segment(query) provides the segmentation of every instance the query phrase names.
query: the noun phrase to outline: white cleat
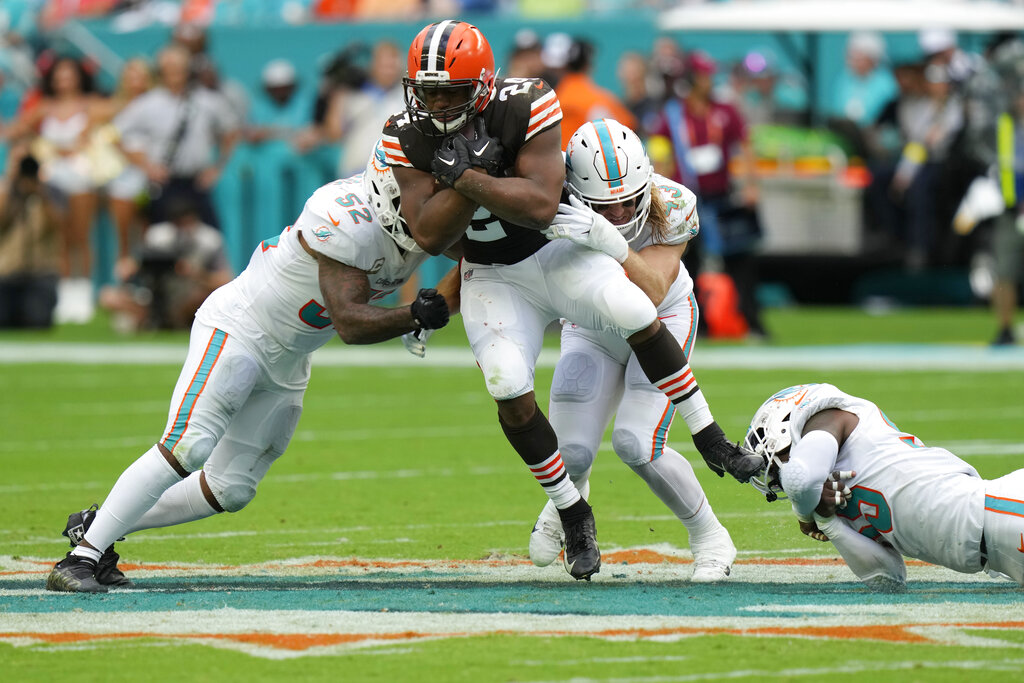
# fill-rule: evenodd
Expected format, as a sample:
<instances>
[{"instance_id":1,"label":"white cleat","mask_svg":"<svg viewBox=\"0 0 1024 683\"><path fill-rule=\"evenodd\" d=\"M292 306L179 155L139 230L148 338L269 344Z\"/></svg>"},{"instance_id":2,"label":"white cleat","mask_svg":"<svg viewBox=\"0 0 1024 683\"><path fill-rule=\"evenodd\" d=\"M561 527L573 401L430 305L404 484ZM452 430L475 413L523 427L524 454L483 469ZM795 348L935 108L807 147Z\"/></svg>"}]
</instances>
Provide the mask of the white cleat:
<instances>
[{"instance_id":1,"label":"white cleat","mask_svg":"<svg viewBox=\"0 0 1024 683\"><path fill-rule=\"evenodd\" d=\"M529 555L532 562L537 566L549 566L558 558L565 544L565 538L560 517L553 502L549 499L537 519L530 536L529 545Z\"/></svg>"},{"instance_id":2,"label":"white cleat","mask_svg":"<svg viewBox=\"0 0 1024 683\"><path fill-rule=\"evenodd\" d=\"M732 565L737 555L737 551L727 530L720 525L718 530L697 541L691 541L691 547L694 557L694 563L691 583L712 583L726 580L730 575Z\"/></svg>"}]
</instances>

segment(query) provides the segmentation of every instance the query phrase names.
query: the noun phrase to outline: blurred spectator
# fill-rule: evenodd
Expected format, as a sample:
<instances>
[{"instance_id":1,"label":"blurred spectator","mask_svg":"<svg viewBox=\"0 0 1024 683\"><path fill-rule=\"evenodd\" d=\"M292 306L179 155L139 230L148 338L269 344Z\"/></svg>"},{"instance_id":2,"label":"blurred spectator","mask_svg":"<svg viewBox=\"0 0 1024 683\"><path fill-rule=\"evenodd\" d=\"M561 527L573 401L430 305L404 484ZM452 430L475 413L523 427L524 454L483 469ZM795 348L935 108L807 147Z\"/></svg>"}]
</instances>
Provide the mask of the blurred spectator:
<instances>
[{"instance_id":1,"label":"blurred spectator","mask_svg":"<svg viewBox=\"0 0 1024 683\"><path fill-rule=\"evenodd\" d=\"M672 98L685 95L684 81L685 67L685 55L681 47L673 38L663 37L655 40L653 45L651 61L652 72L658 77L652 81L651 95L662 103Z\"/></svg>"},{"instance_id":2,"label":"blurred spectator","mask_svg":"<svg viewBox=\"0 0 1024 683\"><path fill-rule=\"evenodd\" d=\"M548 35L544 40L541 51L541 60L543 68L542 78L555 89L566 72L569 59L569 54L573 44L573 39L569 34L562 32L557 32Z\"/></svg>"},{"instance_id":3,"label":"blurred spectator","mask_svg":"<svg viewBox=\"0 0 1024 683\"><path fill-rule=\"evenodd\" d=\"M32 139L32 153L41 163L40 176L47 187L50 209L58 218L63 238L60 252L62 277L56 314L57 322L89 322L94 312L92 284L93 253L89 237L97 209L97 182L87 149L93 127L107 117L101 98L94 95L91 74L80 61L69 57L58 57L43 75L40 99L16 121L9 132L11 139Z\"/></svg>"},{"instance_id":4,"label":"blurred spectator","mask_svg":"<svg viewBox=\"0 0 1024 683\"><path fill-rule=\"evenodd\" d=\"M638 132L643 139L649 137L656 127L660 113L661 102L650 93L648 62L644 56L635 52L624 52L620 57L617 68L617 75L624 94L623 102L640 126Z\"/></svg>"},{"instance_id":5,"label":"blurred spectator","mask_svg":"<svg viewBox=\"0 0 1024 683\"><path fill-rule=\"evenodd\" d=\"M384 121L393 113L402 111L405 105L402 78L405 70L401 51L395 43L388 41L380 41L373 48L366 80L357 91L338 90L331 103L326 116L325 127L329 139L342 141L343 145L338 167L338 177L347 177L363 170L378 138Z\"/></svg>"},{"instance_id":6,"label":"blurred spectator","mask_svg":"<svg viewBox=\"0 0 1024 683\"><path fill-rule=\"evenodd\" d=\"M123 332L132 332L142 329L186 329L191 323L195 312L204 300L217 288L231 280L232 276L225 253L222 236L216 229L202 222L195 206L186 198L180 197L168 204L168 221L153 224L147 230L136 260L124 263L120 277L125 284L105 287L100 294L100 304L114 314L113 320L116 330Z\"/></svg>"},{"instance_id":7,"label":"blurred spectator","mask_svg":"<svg viewBox=\"0 0 1024 683\"><path fill-rule=\"evenodd\" d=\"M722 90L715 92L720 101L728 101L739 109L747 124L751 126L765 124L802 125L806 124L807 99L805 89L793 76L784 76L780 73L776 56L767 49L750 50L731 70L729 84Z\"/></svg>"},{"instance_id":8,"label":"blurred spectator","mask_svg":"<svg viewBox=\"0 0 1024 683\"><path fill-rule=\"evenodd\" d=\"M700 51L694 51L687 57L685 74L689 90L684 98L673 98L665 103L657 134L671 141L678 171L673 177L697 193L701 228L700 237L696 246L700 253L690 256L701 260L691 272L727 273L734 283L739 296L739 308L750 334L757 337L766 336L756 298L757 266L755 252L760 236L760 226L755 212L758 193L753 154L748 138L746 124L735 107L712 98L713 76L717 68L713 58ZM741 158L735 167L741 174L733 178L733 157L739 151Z\"/></svg>"},{"instance_id":9,"label":"blurred spectator","mask_svg":"<svg viewBox=\"0 0 1024 683\"><path fill-rule=\"evenodd\" d=\"M167 205L170 200L184 197L193 202L204 222L216 226L217 222L210 194L231 154L238 137L238 122L224 98L212 90L193 87L189 79L189 54L183 47L172 45L162 50L157 58L161 84L140 97L125 108L116 121L124 149L129 159L144 171L150 183L150 222L161 222L167 219Z\"/></svg>"},{"instance_id":10,"label":"blurred spectator","mask_svg":"<svg viewBox=\"0 0 1024 683\"><path fill-rule=\"evenodd\" d=\"M47 208L40 179L38 162L30 155L12 154L4 177L0 185L0 328L22 327L45 328L53 325L53 313L57 298L57 251L58 234L55 222Z\"/></svg>"},{"instance_id":11,"label":"blurred spectator","mask_svg":"<svg viewBox=\"0 0 1024 683\"><path fill-rule=\"evenodd\" d=\"M885 42L880 34L872 32L855 32L849 36L846 46L846 66L833 82L831 101L827 113L850 120L862 129L875 121L887 103L896 95L897 85L892 73L885 66Z\"/></svg>"},{"instance_id":12,"label":"blurred spectator","mask_svg":"<svg viewBox=\"0 0 1024 683\"><path fill-rule=\"evenodd\" d=\"M887 228L902 239L906 245L905 264L910 271L919 271L933 260L937 243L942 237L940 230L948 232L949 221L940 220L939 204L943 177L942 172L952 145L964 123L962 98L953 93L950 76L945 66L932 63L924 69L924 96L909 99L899 110L902 151L891 174L880 174L874 179L876 191L887 186L889 202L879 201Z\"/></svg>"},{"instance_id":13,"label":"blurred spectator","mask_svg":"<svg viewBox=\"0 0 1024 683\"><path fill-rule=\"evenodd\" d=\"M536 33L530 29L521 29L515 33L513 50L508 57L506 73L509 78L543 78L544 68L542 57L542 43Z\"/></svg>"},{"instance_id":14,"label":"blurred spectator","mask_svg":"<svg viewBox=\"0 0 1024 683\"><path fill-rule=\"evenodd\" d=\"M189 53L189 71L192 81L201 87L220 93L231 107L238 121L243 122L248 117L249 99L247 89L240 83L231 79L222 78L219 69L209 53L208 33L204 27L194 22L183 21L176 26L172 35L172 43L184 47Z\"/></svg>"},{"instance_id":15,"label":"blurred spectator","mask_svg":"<svg viewBox=\"0 0 1024 683\"><path fill-rule=\"evenodd\" d=\"M595 83L590 75L593 68L594 48L590 42L576 37L572 42L569 50L565 75L559 82L555 89L562 111L562 149L566 147L573 133L585 123L604 118L612 118L635 131L639 128L636 119L615 95Z\"/></svg>"},{"instance_id":16,"label":"blurred spectator","mask_svg":"<svg viewBox=\"0 0 1024 683\"><path fill-rule=\"evenodd\" d=\"M294 66L287 59L279 58L268 62L264 67L261 74L262 93L254 100L252 112L243 134L246 141L253 144L261 144L273 141L294 144L295 137L310 124L312 119L312 102L309 98L296 96L298 88L298 76Z\"/></svg>"},{"instance_id":17,"label":"blurred spectator","mask_svg":"<svg viewBox=\"0 0 1024 683\"><path fill-rule=\"evenodd\" d=\"M112 123L99 128L94 135L93 155L94 167L102 170L103 189L108 197L110 214L118 234L118 258L123 259L129 256L140 235L141 207L146 200L147 180L145 173L137 166L129 162L118 145L118 127ZM150 90L153 85L153 74L148 62L140 57L127 60L122 68L117 88L113 96L108 100L109 116L113 118L130 104Z\"/></svg>"},{"instance_id":18,"label":"blurred spectator","mask_svg":"<svg viewBox=\"0 0 1024 683\"><path fill-rule=\"evenodd\" d=\"M892 71L898 90L883 107L875 119L865 132L868 160L874 164L894 162L902 149L902 133L900 129L900 122L906 114L900 113L913 102L925 95L923 66L920 62L904 62L894 65Z\"/></svg>"}]
</instances>

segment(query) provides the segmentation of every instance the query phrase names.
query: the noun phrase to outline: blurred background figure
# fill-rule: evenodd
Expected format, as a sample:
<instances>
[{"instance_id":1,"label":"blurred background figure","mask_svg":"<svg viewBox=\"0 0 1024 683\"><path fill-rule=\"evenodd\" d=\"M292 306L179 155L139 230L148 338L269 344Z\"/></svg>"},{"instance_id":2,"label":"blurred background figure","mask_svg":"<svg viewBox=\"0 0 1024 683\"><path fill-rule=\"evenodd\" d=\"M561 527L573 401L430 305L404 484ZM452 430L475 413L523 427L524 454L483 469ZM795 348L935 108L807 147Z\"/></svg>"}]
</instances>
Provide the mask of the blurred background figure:
<instances>
[{"instance_id":1,"label":"blurred background figure","mask_svg":"<svg viewBox=\"0 0 1024 683\"><path fill-rule=\"evenodd\" d=\"M245 141L257 145L275 142L286 145L293 142L296 136L312 122L312 99L297 96L298 84L298 76L294 65L286 59L279 58L270 61L263 67L260 80L262 89L258 96L254 99L251 114L244 127L242 135Z\"/></svg>"},{"instance_id":2,"label":"blurred background figure","mask_svg":"<svg viewBox=\"0 0 1024 683\"><path fill-rule=\"evenodd\" d=\"M562 112L562 148L565 149L572 135L579 127L588 122L604 118L611 118L636 131L638 126L636 119L633 115L614 94L596 84L591 75L594 62L594 45L588 41L580 38L573 38L570 45L566 61L566 71L555 88Z\"/></svg>"},{"instance_id":3,"label":"blurred background figure","mask_svg":"<svg viewBox=\"0 0 1024 683\"><path fill-rule=\"evenodd\" d=\"M542 77L544 70L544 64L542 58L542 43L537 33L530 29L521 29L514 35L514 46L507 60L507 67L505 72L509 78L537 78Z\"/></svg>"},{"instance_id":4,"label":"blurred background figure","mask_svg":"<svg viewBox=\"0 0 1024 683\"><path fill-rule=\"evenodd\" d=\"M566 72L569 59L569 54L573 44L573 37L563 32L556 32L545 37L541 51L541 60L543 67L541 77L555 89Z\"/></svg>"},{"instance_id":5,"label":"blurred background figure","mask_svg":"<svg viewBox=\"0 0 1024 683\"><path fill-rule=\"evenodd\" d=\"M40 162L40 176L46 186L49 209L57 218L61 231L60 261L62 278L58 290L58 305L55 315L57 322L85 323L92 319L94 308L92 284L93 258L90 233L96 215L98 198L93 162L88 153L91 131L110 114L94 91L92 75L82 62L72 57L44 55L40 98L28 107L7 133L12 140L31 140L32 155Z\"/></svg>"},{"instance_id":6,"label":"blurred background figure","mask_svg":"<svg viewBox=\"0 0 1024 683\"><path fill-rule=\"evenodd\" d=\"M329 139L342 142L342 150L339 161L337 177L347 177L365 169L368 158L381 134L382 122L389 116L404 109L404 93L401 79L405 72L405 66L399 46L391 41L381 41L373 47L365 79L358 89L340 90L332 100L326 115L325 128Z\"/></svg>"},{"instance_id":7,"label":"blurred background figure","mask_svg":"<svg viewBox=\"0 0 1024 683\"><path fill-rule=\"evenodd\" d=\"M720 295L713 298L720 303L735 297L742 320L733 320L730 311L717 308L714 300L702 305L711 335L762 338L768 336L761 319L756 294L758 279L756 252L761 230L756 211L758 188L754 158L745 122L736 108L713 97L713 77L717 69L715 61L703 51L692 51L685 61L686 95L667 100L657 134L671 143L676 163L676 174L672 177L697 193L701 228L694 252L687 254L693 272L712 275L697 279L698 298L712 286ZM716 325L716 318L722 318L722 325ZM729 278L717 277L724 272Z\"/></svg>"},{"instance_id":8,"label":"blurred background figure","mask_svg":"<svg viewBox=\"0 0 1024 683\"><path fill-rule=\"evenodd\" d=\"M217 226L218 222L211 198L211 191L230 157L238 137L239 123L227 102L219 93L203 88L194 87L189 77L189 54L182 46L171 45L160 52L158 59L160 85L139 97L125 108L116 121L123 148L130 161L143 170L148 178L150 196L149 221L158 223L167 219L168 202L182 198L192 201L206 224Z\"/></svg>"},{"instance_id":9,"label":"blurred background figure","mask_svg":"<svg viewBox=\"0 0 1024 683\"><path fill-rule=\"evenodd\" d=\"M854 32L847 38L845 67L833 82L830 100L827 107L827 114L852 122L860 131L873 123L886 105L897 93L897 83L891 71L887 68L885 41L880 34L872 32Z\"/></svg>"},{"instance_id":10,"label":"blurred background figure","mask_svg":"<svg viewBox=\"0 0 1024 683\"><path fill-rule=\"evenodd\" d=\"M168 204L168 220L151 225L145 233L143 242L134 260L122 264L123 271L118 274L124 284L108 286L101 290L100 305L111 312L114 327L118 332L129 333L145 329L187 329L191 324L196 310L214 290L233 279L224 248L223 238L218 230L202 222L196 206L186 197L178 197Z\"/></svg>"},{"instance_id":11,"label":"blurred background figure","mask_svg":"<svg viewBox=\"0 0 1024 683\"><path fill-rule=\"evenodd\" d=\"M617 67L617 76L623 95L623 104L630 112L639 127L636 132L643 138L649 137L656 128L660 113L661 101L652 91L652 77L649 72L648 60L641 54L636 52L624 52L619 59ZM656 83L655 88L661 85Z\"/></svg>"},{"instance_id":12,"label":"blurred background figure","mask_svg":"<svg viewBox=\"0 0 1024 683\"><path fill-rule=\"evenodd\" d=\"M53 314L57 300L58 264L58 230L52 214L48 209L39 175L39 162L22 148L9 156L7 169L0 183L0 328L49 328L53 323Z\"/></svg>"},{"instance_id":13,"label":"blurred background figure","mask_svg":"<svg viewBox=\"0 0 1024 683\"><path fill-rule=\"evenodd\" d=\"M780 73L776 56L770 51L763 48L749 51L731 68L729 84L714 94L722 100L732 102L739 110L748 126L765 125L807 125L807 97L804 85L794 76Z\"/></svg>"}]
</instances>

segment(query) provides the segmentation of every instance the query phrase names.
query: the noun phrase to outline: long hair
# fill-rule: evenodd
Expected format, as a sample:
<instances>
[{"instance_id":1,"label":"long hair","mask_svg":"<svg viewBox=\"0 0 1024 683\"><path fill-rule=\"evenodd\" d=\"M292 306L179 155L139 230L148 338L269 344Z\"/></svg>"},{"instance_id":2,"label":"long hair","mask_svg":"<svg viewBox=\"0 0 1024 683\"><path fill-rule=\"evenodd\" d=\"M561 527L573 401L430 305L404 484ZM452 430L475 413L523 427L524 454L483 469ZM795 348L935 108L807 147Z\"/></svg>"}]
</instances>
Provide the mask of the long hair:
<instances>
[{"instance_id":1,"label":"long hair","mask_svg":"<svg viewBox=\"0 0 1024 683\"><path fill-rule=\"evenodd\" d=\"M669 227L668 218L669 211L662 194L652 182L649 190L651 194L650 201L650 208L647 223L651 226L653 241L657 244L665 241Z\"/></svg>"}]
</instances>

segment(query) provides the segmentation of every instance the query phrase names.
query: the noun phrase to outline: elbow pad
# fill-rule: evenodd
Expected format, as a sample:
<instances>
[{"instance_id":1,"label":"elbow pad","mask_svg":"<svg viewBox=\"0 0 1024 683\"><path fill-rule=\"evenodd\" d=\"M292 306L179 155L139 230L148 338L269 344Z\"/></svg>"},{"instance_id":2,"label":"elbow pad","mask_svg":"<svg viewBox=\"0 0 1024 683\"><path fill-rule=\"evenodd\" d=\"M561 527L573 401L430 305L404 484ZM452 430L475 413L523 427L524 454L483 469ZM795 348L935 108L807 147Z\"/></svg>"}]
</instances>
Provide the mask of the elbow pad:
<instances>
[{"instance_id":1,"label":"elbow pad","mask_svg":"<svg viewBox=\"0 0 1024 683\"><path fill-rule=\"evenodd\" d=\"M794 511L800 519L808 521L820 501L824 483L834 467L838 455L839 445L834 436L827 432L816 430L808 433L792 448L789 461L781 466L780 471L781 484L791 501Z\"/></svg>"}]
</instances>

